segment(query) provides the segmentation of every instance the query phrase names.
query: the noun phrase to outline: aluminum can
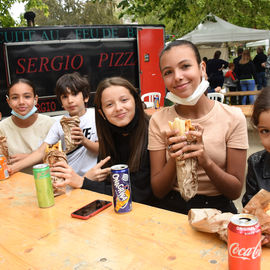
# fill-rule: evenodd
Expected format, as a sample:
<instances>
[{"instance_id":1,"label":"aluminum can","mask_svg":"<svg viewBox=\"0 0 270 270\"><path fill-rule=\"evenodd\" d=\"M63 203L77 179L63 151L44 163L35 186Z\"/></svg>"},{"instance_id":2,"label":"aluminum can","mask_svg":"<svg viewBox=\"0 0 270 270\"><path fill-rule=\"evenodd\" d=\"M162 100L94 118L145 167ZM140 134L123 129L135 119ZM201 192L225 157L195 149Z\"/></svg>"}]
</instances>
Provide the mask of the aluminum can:
<instances>
[{"instance_id":1,"label":"aluminum can","mask_svg":"<svg viewBox=\"0 0 270 270\"><path fill-rule=\"evenodd\" d=\"M48 165L49 164L39 164L34 166L33 167L33 172L35 180L36 192L37 196L38 204L40 208L46 208L50 207L54 205L54 197L52 183L50 173L50 169Z\"/></svg>"},{"instance_id":2,"label":"aluminum can","mask_svg":"<svg viewBox=\"0 0 270 270\"><path fill-rule=\"evenodd\" d=\"M8 178L9 176L8 170L7 167L7 160L5 156L4 155L0 155L0 180L4 180Z\"/></svg>"},{"instance_id":3,"label":"aluminum can","mask_svg":"<svg viewBox=\"0 0 270 270\"><path fill-rule=\"evenodd\" d=\"M255 216L247 214L237 214L233 215L228 226L228 260L229 270L260 270L261 252L261 228L257 218Z\"/></svg>"},{"instance_id":4,"label":"aluminum can","mask_svg":"<svg viewBox=\"0 0 270 270\"><path fill-rule=\"evenodd\" d=\"M160 103L159 98L160 97L156 96L154 98L154 105L155 109L159 109L160 107Z\"/></svg>"},{"instance_id":5,"label":"aluminum can","mask_svg":"<svg viewBox=\"0 0 270 270\"><path fill-rule=\"evenodd\" d=\"M112 188L114 207L115 212L120 213L124 213L128 212L132 210L131 188L130 182L130 178L128 165L122 164L118 164L120 165L115 165L111 167L111 174Z\"/></svg>"}]
</instances>

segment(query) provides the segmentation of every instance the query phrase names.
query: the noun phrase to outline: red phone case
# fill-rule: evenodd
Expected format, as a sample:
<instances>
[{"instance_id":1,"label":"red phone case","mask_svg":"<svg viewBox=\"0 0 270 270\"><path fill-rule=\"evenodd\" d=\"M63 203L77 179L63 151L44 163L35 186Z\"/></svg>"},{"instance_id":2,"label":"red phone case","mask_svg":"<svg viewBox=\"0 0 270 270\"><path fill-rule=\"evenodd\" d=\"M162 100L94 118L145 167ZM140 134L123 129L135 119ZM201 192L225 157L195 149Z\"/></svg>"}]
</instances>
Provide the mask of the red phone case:
<instances>
[{"instance_id":1,"label":"red phone case","mask_svg":"<svg viewBox=\"0 0 270 270\"><path fill-rule=\"evenodd\" d=\"M91 217L92 217L105 209L112 205L112 202L108 202L108 203L99 209L98 209L94 212L90 214L87 216L83 216L74 214L74 212L75 212L85 207L86 205L77 210L72 213L71 214L72 217L75 218L81 219L85 220L90 218ZM96 201L96 200L92 202L92 203Z\"/></svg>"}]
</instances>

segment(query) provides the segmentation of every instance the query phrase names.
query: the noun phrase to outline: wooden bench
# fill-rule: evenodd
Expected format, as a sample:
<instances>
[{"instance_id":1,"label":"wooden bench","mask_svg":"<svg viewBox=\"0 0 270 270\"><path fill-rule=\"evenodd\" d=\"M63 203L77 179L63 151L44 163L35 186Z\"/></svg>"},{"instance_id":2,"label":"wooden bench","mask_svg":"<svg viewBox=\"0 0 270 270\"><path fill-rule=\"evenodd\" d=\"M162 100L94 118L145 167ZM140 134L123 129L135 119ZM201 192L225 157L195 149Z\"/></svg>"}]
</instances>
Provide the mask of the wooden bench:
<instances>
[{"instance_id":1,"label":"wooden bench","mask_svg":"<svg viewBox=\"0 0 270 270\"><path fill-rule=\"evenodd\" d=\"M244 96L253 95L257 95L262 91L258 90L253 90L255 91L229 91L225 93L224 94L225 97L236 96Z\"/></svg>"},{"instance_id":2,"label":"wooden bench","mask_svg":"<svg viewBox=\"0 0 270 270\"><path fill-rule=\"evenodd\" d=\"M245 116L247 117L251 117L253 110L253 105L230 105L232 106L240 108Z\"/></svg>"}]
</instances>

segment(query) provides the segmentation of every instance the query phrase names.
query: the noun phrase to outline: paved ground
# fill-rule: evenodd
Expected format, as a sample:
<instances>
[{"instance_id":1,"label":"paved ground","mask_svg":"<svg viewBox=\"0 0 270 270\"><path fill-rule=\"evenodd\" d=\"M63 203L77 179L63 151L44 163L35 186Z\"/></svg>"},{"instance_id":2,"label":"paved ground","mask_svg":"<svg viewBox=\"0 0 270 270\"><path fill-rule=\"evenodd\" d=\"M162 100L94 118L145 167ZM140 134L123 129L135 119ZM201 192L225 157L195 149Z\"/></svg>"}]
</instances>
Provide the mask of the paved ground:
<instances>
[{"instance_id":1,"label":"paved ground","mask_svg":"<svg viewBox=\"0 0 270 270\"><path fill-rule=\"evenodd\" d=\"M252 153L259 151L263 149L263 147L260 142L259 135L258 137L257 131L254 130L248 123L249 127L248 128L249 146L248 152L247 156L249 157ZM238 210L238 212L241 212L242 208L242 204L241 202L242 196L239 199L234 202ZM243 195L245 191L245 186L242 192L242 195Z\"/></svg>"}]
</instances>

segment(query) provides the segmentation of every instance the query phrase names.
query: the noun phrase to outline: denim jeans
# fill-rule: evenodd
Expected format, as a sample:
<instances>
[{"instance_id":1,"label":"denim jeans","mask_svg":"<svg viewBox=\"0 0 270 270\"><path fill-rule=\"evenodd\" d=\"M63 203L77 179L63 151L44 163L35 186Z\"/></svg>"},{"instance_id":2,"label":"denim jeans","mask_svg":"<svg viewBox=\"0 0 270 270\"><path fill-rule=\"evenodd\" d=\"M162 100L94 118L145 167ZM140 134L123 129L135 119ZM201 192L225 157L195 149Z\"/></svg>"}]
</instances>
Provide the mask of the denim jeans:
<instances>
[{"instance_id":1,"label":"denim jeans","mask_svg":"<svg viewBox=\"0 0 270 270\"><path fill-rule=\"evenodd\" d=\"M267 83L266 81L265 72L260 72L256 74L257 76L257 90L260 90L264 87L266 87Z\"/></svg>"},{"instance_id":2,"label":"denim jeans","mask_svg":"<svg viewBox=\"0 0 270 270\"><path fill-rule=\"evenodd\" d=\"M246 80L240 80L241 90L244 91L254 91L255 89L255 80L253 79L250 79ZM253 95L249 95L249 99L251 105L252 104L254 103L254 97ZM246 102L247 96L243 96L242 101L242 105L248 104Z\"/></svg>"}]
</instances>

